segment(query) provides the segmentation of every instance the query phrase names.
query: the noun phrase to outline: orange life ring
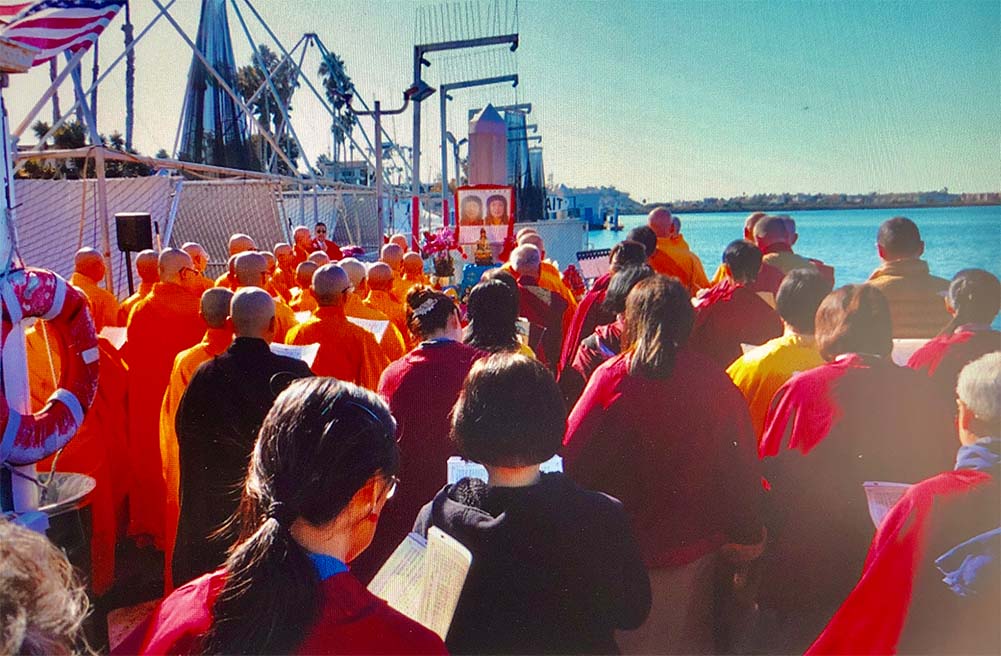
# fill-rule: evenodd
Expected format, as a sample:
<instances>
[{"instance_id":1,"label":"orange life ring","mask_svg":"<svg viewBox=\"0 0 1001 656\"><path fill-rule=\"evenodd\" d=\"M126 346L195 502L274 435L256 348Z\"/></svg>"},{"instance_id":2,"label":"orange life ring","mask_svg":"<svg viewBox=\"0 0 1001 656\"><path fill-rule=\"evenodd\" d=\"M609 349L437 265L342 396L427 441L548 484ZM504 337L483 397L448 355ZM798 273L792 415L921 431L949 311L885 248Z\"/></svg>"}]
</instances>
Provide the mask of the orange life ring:
<instances>
[{"instance_id":1,"label":"orange life ring","mask_svg":"<svg viewBox=\"0 0 1001 656\"><path fill-rule=\"evenodd\" d=\"M37 317L44 319L57 335L61 350L62 369L57 389L49 398L45 406L37 413L25 415L11 410L4 383L0 380L3 393L0 397L0 461L16 465L24 465L36 462L60 449L75 435L96 395L98 374L99 349L95 327L84 295L56 274L47 270L29 268L11 272L0 284L0 296L2 300L2 343L6 347L12 328L24 318Z\"/></svg>"}]
</instances>

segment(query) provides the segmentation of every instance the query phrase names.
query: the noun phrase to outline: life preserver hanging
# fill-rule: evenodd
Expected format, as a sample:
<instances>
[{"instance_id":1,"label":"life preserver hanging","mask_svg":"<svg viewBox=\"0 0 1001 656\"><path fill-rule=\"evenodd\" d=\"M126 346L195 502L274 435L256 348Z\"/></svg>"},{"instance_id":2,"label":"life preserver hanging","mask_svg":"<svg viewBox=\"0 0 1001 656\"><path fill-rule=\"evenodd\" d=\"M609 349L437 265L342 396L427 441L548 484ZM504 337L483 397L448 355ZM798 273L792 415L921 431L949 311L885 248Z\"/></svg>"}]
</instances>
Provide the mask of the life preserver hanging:
<instances>
[{"instance_id":1,"label":"life preserver hanging","mask_svg":"<svg viewBox=\"0 0 1001 656\"><path fill-rule=\"evenodd\" d=\"M99 351L95 327L83 295L59 276L47 270L29 268L12 272L0 284L0 296L2 300L2 343L6 344L9 335L17 323L28 317L38 317L47 321L58 337L62 366L57 389L38 413L24 415L11 409L6 390L0 395L0 461L16 465L24 465L36 462L60 449L75 435L96 395L98 374Z\"/></svg>"}]
</instances>

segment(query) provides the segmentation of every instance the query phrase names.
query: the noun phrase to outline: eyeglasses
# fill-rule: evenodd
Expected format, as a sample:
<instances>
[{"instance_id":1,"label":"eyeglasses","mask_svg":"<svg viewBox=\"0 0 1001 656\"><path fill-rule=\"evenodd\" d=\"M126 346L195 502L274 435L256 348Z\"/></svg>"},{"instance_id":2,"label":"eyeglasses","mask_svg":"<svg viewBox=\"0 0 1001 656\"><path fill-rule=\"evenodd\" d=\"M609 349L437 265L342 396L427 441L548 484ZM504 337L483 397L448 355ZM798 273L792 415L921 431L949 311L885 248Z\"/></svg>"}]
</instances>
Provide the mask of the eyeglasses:
<instances>
[{"instance_id":1,"label":"eyeglasses","mask_svg":"<svg viewBox=\"0 0 1001 656\"><path fill-rule=\"evenodd\" d=\"M189 267L182 267L179 273L182 279L186 273L191 275L196 276L200 275L196 269Z\"/></svg>"},{"instance_id":2,"label":"eyeglasses","mask_svg":"<svg viewBox=\"0 0 1001 656\"><path fill-rule=\"evenodd\" d=\"M393 498L396 492L398 486L401 481L397 476L393 475L387 479L387 486L385 494L385 498L387 501Z\"/></svg>"}]
</instances>

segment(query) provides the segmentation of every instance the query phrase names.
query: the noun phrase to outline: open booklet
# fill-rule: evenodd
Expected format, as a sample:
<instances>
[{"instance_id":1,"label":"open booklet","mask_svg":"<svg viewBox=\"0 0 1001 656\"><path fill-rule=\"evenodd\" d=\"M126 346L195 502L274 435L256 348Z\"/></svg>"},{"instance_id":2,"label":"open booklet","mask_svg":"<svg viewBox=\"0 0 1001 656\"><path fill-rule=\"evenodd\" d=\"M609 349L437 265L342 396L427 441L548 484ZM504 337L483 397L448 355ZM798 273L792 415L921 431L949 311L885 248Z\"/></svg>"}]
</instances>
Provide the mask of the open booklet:
<instances>
[{"instance_id":1,"label":"open booklet","mask_svg":"<svg viewBox=\"0 0 1001 656\"><path fill-rule=\"evenodd\" d=\"M433 631L444 640L448 632L472 559L471 553L460 543L436 527L430 527L427 538L411 532L398 547L369 584L368 590L385 601L395 609Z\"/></svg>"},{"instance_id":2,"label":"open booklet","mask_svg":"<svg viewBox=\"0 0 1001 656\"><path fill-rule=\"evenodd\" d=\"M477 478L486 482L488 478L487 471L483 465L465 460L459 456L451 456L447 462L447 484L453 484L464 478ZM555 454L553 457L540 465L540 470L545 473L563 471L563 459Z\"/></svg>"},{"instance_id":3,"label":"open booklet","mask_svg":"<svg viewBox=\"0 0 1001 656\"><path fill-rule=\"evenodd\" d=\"M905 483L873 481L865 481L862 486L865 492L870 516L875 527L879 527L890 510L911 486Z\"/></svg>"},{"instance_id":4,"label":"open booklet","mask_svg":"<svg viewBox=\"0 0 1001 656\"><path fill-rule=\"evenodd\" d=\"M291 345L272 343L269 345L272 353L301 360L305 362L307 366L312 367L317 355L319 348L319 344L317 343L302 345Z\"/></svg>"}]
</instances>

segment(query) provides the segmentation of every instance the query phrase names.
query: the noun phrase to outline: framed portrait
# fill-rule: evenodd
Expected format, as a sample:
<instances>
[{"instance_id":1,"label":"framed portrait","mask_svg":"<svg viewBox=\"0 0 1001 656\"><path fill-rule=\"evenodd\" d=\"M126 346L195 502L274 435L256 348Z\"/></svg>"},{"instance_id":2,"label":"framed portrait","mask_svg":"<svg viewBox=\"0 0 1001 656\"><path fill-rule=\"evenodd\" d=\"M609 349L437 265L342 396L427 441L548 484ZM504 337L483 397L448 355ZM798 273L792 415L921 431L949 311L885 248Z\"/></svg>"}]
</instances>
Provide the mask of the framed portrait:
<instances>
[{"instance_id":1,"label":"framed portrait","mask_svg":"<svg viewBox=\"0 0 1001 656\"><path fill-rule=\"evenodd\" d=\"M514 188L509 186L486 185L463 186L456 190L455 201L458 218L458 245L475 244L485 237L492 244L502 244L510 232L514 219Z\"/></svg>"}]
</instances>

